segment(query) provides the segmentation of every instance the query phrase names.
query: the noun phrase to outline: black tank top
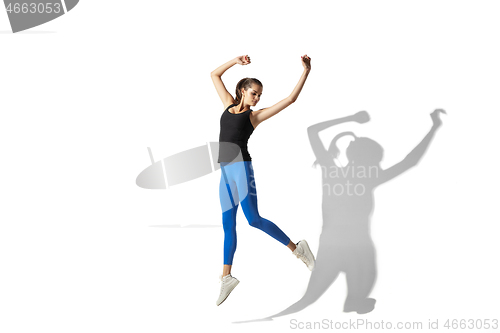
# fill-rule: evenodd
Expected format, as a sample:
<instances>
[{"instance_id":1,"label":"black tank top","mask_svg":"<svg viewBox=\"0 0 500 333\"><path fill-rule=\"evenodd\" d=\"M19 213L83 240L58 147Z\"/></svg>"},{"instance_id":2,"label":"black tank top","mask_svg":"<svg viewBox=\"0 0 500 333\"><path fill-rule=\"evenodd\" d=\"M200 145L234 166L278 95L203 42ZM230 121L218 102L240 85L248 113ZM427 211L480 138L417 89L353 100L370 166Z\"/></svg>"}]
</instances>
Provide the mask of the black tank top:
<instances>
[{"instance_id":1,"label":"black tank top","mask_svg":"<svg viewBox=\"0 0 500 333\"><path fill-rule=\"evenodd\" d=\"M242 157L244 161L251 161L251 157L248 151L247 146L248 140L254 130L254 128L250 120L250 114L253 110L248 110L244 112L236 114L229 112L229 109L238 104L231 104L223 113L220 120L219 153L218 162L233 162L241 150ZM228 142L232 144L223 144Z\"/></svg>"}]
</instances>

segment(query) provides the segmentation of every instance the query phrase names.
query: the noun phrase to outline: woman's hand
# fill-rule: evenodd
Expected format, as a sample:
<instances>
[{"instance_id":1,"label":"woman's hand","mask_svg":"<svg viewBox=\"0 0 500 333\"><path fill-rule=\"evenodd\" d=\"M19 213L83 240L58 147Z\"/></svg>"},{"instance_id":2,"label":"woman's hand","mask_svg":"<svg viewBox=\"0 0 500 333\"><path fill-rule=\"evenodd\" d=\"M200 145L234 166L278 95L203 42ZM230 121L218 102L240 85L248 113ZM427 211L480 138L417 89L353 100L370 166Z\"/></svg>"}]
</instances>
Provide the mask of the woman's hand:
<instances>
[{"instance_id":1,"label":"woman's hand","mask_svg":"<svg viewBox=\"0 0 500 333\"><path fill-rule=\"evenodd\" d=\"M446 111L442 109L435 109L430 115L433 122L433 126L438 127L442 124L442 121L439 116L439 113L443 113L446 114Z\"/></svg>"},{"instance_id":2,"label":"woman's hand","mask_svg":"<svg viewBox=\"0 0 500 333\"><path fill-rule=\"evenodd\" d=\"M351 117L355 118L353 120L361 124L361 123L365 123L369 121L370 119L370 118L369 114L365 111L360 111L358 112Z\"/></svg>"},{"instance_id":3,"label":"woman's hand","mask_svg":"<svg viewBox=\"0 0 500 333\"><path fill-rule=\"evenodd\" d=\"M238 64L242 65L246 65L251 63L250 58L248 55L244 55L242 56L236 57L236 60Z\"/></svg>"},{"instance_id":4,"label":"woman's hand","mask_svg":"<svg viewBox=\"0 0 500 333\"><path fill-rule=\"evenodd\" d=\"M306 55L305 55L301 57L302 59L302 64L305 70L306 70L310 71L311 69L311 63L310 65L311 58Z\"/></svg>"}]
</instances>

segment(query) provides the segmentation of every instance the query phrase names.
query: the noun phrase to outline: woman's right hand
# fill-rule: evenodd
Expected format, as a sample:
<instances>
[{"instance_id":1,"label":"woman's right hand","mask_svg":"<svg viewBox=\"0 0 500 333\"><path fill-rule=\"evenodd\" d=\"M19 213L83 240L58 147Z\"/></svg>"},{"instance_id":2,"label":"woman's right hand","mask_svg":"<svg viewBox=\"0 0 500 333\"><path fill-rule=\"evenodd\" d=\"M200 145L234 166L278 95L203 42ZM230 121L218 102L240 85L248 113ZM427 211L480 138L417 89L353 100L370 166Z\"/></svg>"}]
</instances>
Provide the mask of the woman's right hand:
<instances>
[{"instance_id":1,"label":"woman's right hand","mask_svg":"<svg viewBox=\"0 0 500 333\"><path fill-rule=\"evenodd\" d=\"M248 55L244 55L242 56L236 57L236 60L238 64L242 65L246 65L251 63L250 58Z\"/></svg>"},{"instance_id":2,"label":"woman's right hand","mask_svg":"<svg viewBox=\"0 0 500 333\"><path fill-rule=\"evenodd\" d=\"M370 118L369 114L365 111L360 111L353 115L354 121L358 122L359 123L365 123L369 121L370 119Z\"/></svg>"},{"instance_id":3,"label":"woman's right hand","mask_svg":"<svg viewBox=\"0 0 500 333\"><path fill-rule=\"evenodd\" d=\"M310 64L311 58L309 56L305 55L301 57L302 60L302 64L305 70L310 71L311 69L311 62Z\"/></svg>"}]
</instances>

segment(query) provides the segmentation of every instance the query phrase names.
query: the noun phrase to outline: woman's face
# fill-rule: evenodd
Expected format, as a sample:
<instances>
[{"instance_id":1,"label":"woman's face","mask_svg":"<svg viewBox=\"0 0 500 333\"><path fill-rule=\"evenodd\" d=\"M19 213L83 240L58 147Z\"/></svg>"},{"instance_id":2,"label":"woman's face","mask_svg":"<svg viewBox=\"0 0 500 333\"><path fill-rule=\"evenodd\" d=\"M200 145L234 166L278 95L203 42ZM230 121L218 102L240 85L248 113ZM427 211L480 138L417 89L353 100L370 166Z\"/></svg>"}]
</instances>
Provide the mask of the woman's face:
<instances>
[{"instance_id":1,"label":"woman's face","mask_svg":"<svg viewBox=\"0 0 500 333\"><path fill-rule=\"evenodd\" d=\"M249 87L248 90L244 91L244 103L248 105L255 106L259 101L262 94L263 89L260 85L252 84L250 89Z\"/></svg>"}]
</instances>

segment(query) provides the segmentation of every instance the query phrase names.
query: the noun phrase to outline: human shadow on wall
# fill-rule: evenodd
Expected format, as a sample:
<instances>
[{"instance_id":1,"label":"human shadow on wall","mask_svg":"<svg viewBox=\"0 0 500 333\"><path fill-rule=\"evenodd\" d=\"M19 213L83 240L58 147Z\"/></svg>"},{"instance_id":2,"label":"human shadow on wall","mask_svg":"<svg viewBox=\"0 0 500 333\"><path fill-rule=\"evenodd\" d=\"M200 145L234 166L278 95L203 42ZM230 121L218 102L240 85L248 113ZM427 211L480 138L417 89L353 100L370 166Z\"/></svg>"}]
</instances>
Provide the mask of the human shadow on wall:
<instances>
[{"instance_id":1,"label":"human shadow on wall","mask_svg":"<svg viewBox=\"0 0 500 333\"><path fill-rule=\"evenodd\" d=\"M312 273L304 296L298 301L281 312L268 317L251 321L271 320L274 318L298 312L317 301L339 276L340 272L345 272L348 291L343 310L345 312L356 311L359 315L373 311L376 300L369 297L375 283L377 271L375 247L370 234L370 220L374 207L373 191L378 186L392 179L418 164L431 142L437 130L441 125L440 113L446 113L441 109L437 109L430 114L433 124L430 130L420 143L400 162L386 169L379 167L384 153L382 146L370 138L358 137L353 132L344 132L335 136L327 151L319 138L319 132L332 126L348 122L366 123L370 120L367 111L361 111L353 115L316 124L308 127L308 136L316 158L314 165L319 164L322 170L322 213L323 223L316 260L315 268ZM345 153L349 161L346 166L337 166L334 161L339 156L339 150L336 144L338 139L346 135L354 136Z\"/></svg>"}]
</instances>

